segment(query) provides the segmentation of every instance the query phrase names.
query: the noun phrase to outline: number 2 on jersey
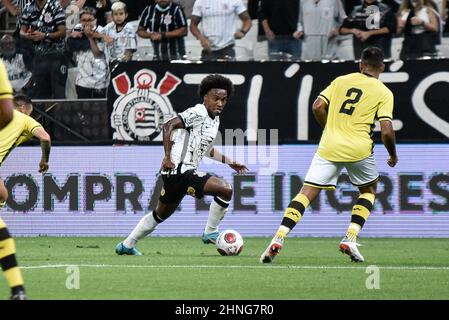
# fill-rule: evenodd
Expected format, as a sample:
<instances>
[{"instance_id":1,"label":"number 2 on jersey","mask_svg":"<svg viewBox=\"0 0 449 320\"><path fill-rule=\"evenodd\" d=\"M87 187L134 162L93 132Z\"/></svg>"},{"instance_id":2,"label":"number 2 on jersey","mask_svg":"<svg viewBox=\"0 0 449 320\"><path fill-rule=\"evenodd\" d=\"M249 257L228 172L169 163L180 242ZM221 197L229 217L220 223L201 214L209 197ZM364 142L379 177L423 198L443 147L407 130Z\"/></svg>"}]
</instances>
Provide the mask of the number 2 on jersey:
<instances>
[{"instance_id":1,"label":"number 2 on jersey","mask_svg":"<svg viewBox=\"0 0 449 320\"><path fill-rule=\"evenodd\" d=\"M356 88L351 88L347 91L346 96L350 98L346 100L345 100L340 109L339 113L344 113L350 115L352 115L355 109L355 108L354 104L358 103L363 93L364 92L360 89ZM355 98L352 98L353 94L355 94ZM349 107L346 106L349 105Z\"/></svg>"}]
</instances>

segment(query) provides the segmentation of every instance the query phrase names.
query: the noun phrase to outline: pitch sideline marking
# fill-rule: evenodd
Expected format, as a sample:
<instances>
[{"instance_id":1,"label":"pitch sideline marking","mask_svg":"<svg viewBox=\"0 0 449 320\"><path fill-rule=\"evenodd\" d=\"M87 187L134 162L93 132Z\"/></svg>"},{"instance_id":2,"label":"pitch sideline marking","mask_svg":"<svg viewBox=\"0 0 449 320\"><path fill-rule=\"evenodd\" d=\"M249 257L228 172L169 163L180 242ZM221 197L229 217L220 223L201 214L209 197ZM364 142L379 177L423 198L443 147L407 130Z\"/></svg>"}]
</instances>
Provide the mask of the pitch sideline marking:
<instances>
[{"instance_id":1,"label":"pitch sideline marking","mask_svg":"<svg viewBox=\"0 0 449 320\"><path fill-rule=\"evenodd\" d=\"M354 269L365 270L368 265L364 266L330 266L296 265L286 266L282 265L278 266L268 265L261 266L249 265L119 265L97 264L55 264L53 265L20 266L21 269L36 269L59 268L64 268L72 266L96 268L183 268L187 269L196 268L232 268L239 269L237 268L250 269ZM449 266L440 267L424 266L378 266L379 269L390 270L426 270L449 271Z\"/></svg>"}]
</instances>

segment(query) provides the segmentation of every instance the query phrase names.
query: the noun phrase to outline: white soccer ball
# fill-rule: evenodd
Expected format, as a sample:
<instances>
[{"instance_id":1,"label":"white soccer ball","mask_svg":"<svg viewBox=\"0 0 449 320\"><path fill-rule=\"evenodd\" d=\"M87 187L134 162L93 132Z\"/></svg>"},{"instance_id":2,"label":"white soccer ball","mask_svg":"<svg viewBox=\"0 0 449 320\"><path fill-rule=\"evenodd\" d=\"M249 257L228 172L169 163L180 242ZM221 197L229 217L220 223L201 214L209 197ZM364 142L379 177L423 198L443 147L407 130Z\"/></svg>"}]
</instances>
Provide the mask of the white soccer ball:
<instances>
[{"instance_id":1,"label":"white soccer ball","mask_svg":"<svg viewBox=\"0 0 449 320\"><path fill-rule=\"evenodd\" d=\"M243 248L244 243L241 235L237 231L228 229L221 232L218 237L216 242L216 246L217 250L221 255L226 256L234 256L240 254Z\"/></svg>"}]
</instances>

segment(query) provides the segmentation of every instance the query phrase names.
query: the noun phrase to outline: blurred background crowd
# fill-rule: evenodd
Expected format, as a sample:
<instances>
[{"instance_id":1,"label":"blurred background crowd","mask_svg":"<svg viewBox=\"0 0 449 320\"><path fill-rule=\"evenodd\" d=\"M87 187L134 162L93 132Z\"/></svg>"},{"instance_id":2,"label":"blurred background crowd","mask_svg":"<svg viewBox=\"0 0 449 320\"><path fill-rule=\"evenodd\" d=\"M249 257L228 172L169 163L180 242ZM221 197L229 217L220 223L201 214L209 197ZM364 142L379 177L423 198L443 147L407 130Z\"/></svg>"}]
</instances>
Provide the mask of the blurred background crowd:
<instances>
[{"instance_id":1,"label":"blurred background crowd","mask_svg":"<svg viewBox=\"0 0 449 320\"><path fill-rule=\"evenodd\" d=\"M118 64L132 60L249 61L253 60L292 61L355 60L365 47L374 45L382 48L389 59L428 59L449 57L448 0L190 0L1 0L0 15L0 53L15 91L41 99L64 99L69 98L88 99L105 97L111 73ZM68 92L67 87L73 87L73 92Z\"/></svg>"}]
</instances>

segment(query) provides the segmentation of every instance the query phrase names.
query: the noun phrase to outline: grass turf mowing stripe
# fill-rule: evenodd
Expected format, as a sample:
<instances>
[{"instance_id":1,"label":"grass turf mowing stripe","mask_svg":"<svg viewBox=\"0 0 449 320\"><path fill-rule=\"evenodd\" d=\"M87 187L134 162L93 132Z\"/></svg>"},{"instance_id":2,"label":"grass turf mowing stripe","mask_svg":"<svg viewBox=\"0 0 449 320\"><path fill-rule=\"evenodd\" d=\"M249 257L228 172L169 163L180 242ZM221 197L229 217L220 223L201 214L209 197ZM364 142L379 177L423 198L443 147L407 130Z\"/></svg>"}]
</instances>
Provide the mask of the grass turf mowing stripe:
<instances>
[{"instance_id":1,"label":"grass turf mowing stripe","mask_svg":"<svg viewBox=\"0 0 449 320\"><path fill-rule=\"evenodd\" d=\"M52 265L21 266L20 269L34 269L57 268L72 267L72 266L92 268L223 268L230 269L228 268L245 269L262 269L266 268L275 269L365 269L371 265L361 266L332 266L294 265L290 266L286 265L277 266L269 265L262 266L244 265L119 265L97 264L56 264ZM392 270L426 270L449 271L449 266L436 267L428 266L388 266L376 265L379 269Z\"/></svg>"}]
</instances>

